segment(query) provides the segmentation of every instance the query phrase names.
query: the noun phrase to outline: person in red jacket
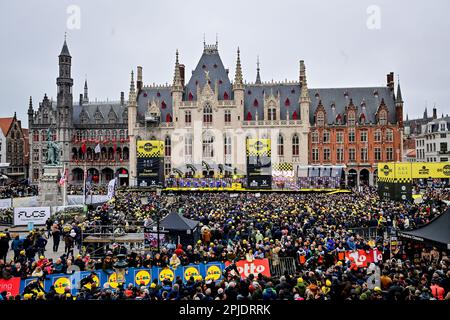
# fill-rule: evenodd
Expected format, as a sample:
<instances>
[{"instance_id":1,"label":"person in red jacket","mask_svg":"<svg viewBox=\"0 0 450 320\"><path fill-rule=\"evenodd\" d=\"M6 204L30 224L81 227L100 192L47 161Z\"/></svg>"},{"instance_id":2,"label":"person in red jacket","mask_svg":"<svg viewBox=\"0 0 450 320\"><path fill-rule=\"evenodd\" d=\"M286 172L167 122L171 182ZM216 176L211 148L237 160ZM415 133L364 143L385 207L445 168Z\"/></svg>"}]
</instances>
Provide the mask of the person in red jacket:
<instances>
[{"instance_id":1,"label":"person in red jacket","mask_svg":"<svg viewBox=\"0 0 450 320\"><path fill-rule=\"evenodd\" d=\"M444 288L439 285L438 281L434 280L432 280L432 284L430 288L433 296L434 297L438 300L443 300L444 298L445 291Z\"/></svg>"}]
</instances>

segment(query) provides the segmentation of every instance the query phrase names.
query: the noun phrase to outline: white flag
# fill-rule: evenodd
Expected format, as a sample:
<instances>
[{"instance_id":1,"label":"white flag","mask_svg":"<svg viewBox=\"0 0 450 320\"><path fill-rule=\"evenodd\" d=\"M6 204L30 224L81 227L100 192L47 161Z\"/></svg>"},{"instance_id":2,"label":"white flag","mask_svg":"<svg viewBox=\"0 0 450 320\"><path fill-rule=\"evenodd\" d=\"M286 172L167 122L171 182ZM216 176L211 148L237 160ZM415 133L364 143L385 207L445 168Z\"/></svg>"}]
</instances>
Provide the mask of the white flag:
<instances>
[{"instance_id":1,"label":"white flag","mask_svg":"<svg viewBox=\"0 0 450 320\"><path fill-rule=\"evenodd\" d=\"M96 152L94 153L100 153L101 151L100 144L96 144L98 145L96 146L94 151Z\"/></svg>"},{"instance_id":2,"label":"white flag","mask_svg":"<svg viewBox=\"0 0 450 320\"><path fill-rule=\"evenodd\" d=\"M113 179L109 182L108 187L108 200L110 200L114 197L115 191L115 189L116 179Z\"/></svg>"}]
</instances>

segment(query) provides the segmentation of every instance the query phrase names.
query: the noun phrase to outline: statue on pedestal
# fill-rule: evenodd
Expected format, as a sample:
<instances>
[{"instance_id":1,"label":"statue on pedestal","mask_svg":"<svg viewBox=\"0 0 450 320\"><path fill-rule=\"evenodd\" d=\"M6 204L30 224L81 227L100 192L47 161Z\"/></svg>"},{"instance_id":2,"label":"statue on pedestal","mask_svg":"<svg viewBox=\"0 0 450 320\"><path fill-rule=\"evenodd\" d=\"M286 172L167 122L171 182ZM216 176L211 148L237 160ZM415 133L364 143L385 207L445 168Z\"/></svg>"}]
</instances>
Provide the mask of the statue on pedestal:
<instances>
[{"instance_id":1,"label":"statue on pedestal","mask_svg":"<svg viewBox=\"0 0 450 320\"><path fill-rule=\"evenodd\" d=\"M60 159L59 161L60 155L60 148L58 144L54 141L52 139L52 132L49 127L49 129L47 129L47 159L46 164L51 166L55 166L60 165Z\"/></svg>"}]
</instances>

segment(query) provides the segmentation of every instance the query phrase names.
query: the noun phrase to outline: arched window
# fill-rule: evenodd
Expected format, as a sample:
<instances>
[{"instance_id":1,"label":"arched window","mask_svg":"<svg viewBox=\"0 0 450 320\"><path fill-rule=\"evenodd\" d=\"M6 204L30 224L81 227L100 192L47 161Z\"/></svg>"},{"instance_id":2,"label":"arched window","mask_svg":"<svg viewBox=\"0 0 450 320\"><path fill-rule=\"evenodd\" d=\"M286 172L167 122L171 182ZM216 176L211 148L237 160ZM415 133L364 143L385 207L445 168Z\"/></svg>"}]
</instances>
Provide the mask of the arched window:
<instances>
[{"instance_id":1,"label":"arched window","mask_svg":"<svg viewBox=\"0 0 450 320\"><path fill-rule=\"evenodd\" d=\"M117 131L116 130L112 130L112 140L115 141L117 140Z\"/></svg>"},{"instance_id":2,"label":"arched window","mask_svg":"<svg viewBox=\"0 0 450 320\"><path fill-rule=\"evenodd\" d=\"M299 138L297 134L294 134L292 138L292 155L295 156L299 156Z\"/></svg>"},{"instance_id":3,"label":"arched window","mask_svg":"<svg viewBox=\"0 0 450 320\"><path fill-rule=\"evenodd\" d=\"M283 156L284 154L284 139L282 135L280 134L279 134L277 142L277 146L278 156Z\"/></svg>"},{"instance_id":4,"label":"arched window","mask_svg":"<svg viewBox=\"0 0 450 320\"><path fill-rule=\"evenodd\" d=\"M171 140L170 136L166 136L165 139L165 156L170 157L171 155Z\"/></svg>"},{"instance_id":5,"label":"arched window","mask_svg":"<svg viewBox=\"0 0 450 320\"><path fill-rule=\"evenodd\" d=\"M194 100L193 99L193 96L191 92L189 92L188 99L190 101Z\"/></svg>"},{"instance_id":6,"label":"arched window","mask_svg":"<svg viewBox=\"0 0 450 320\"><path fill-rule=\"evenodd\" d=\"M228 94L225 90L223 97L224 100L228 100L229 98Z\"/></svg>"},{"instance_id":7,"label":"arched window","mask_svg":"<svg viewBox=\"0 0 450 320\"><path fill-rule=\"evenodd\" d=\"M255 97L253 104L254 107L258 107L259 104L257 99Z\"/></svg>"},{"instance_id":8,"label":"arched window","mask_svg":"<svg viewBox=\"0 0 450 320\"><path fill-rule=\"evenodd\" d=\"M161 106L162 109L165 109L167 106L165 102L166 101L162 101Z\"/></svg>"},{"instance_id":9,"label":"arched window","mask_svg":"<svg viewBox=\"0 0 450 320\"><path fill-rule=\"evenodd\" d=\"M273 121L276 120L276 108L274 107L269 107L268 112L268 119L269 121Z\"/></svg>"},{"instance_id":10,"label":"arched window","mask_svg":"<svg viewBox=\"0 0 450 320\"><path fill-rule=\"evenodd\" d=\"M251 112L248 112L246 118L247 121L252 121L252 116Z\"/></svg>"},{"instance_id":11,"label":"arched window","mask_svg":"<svg viewBox=\"0 0 450 320\"><path fill-rule=\"evenodd\" d=\"M206 104L203 110L203 122L207 124L211 124L212 122L213 117L212 112L212 107L208 104Z\"/></svg>"},{"instance_id":12,"label":"arched window","mask_svg":"<svg viewBox=\"0 0 450 320\"><path fill-rule=\"evenodd\" d=\"M119 132L119 138L121 139L125 139L125 132L122 128Z\"/></svg>"},{"instance_id":13,"label":"arched window","mask_svg":"<svg viewBox=\"0 0 450 320\"><path fill-rule=\"evenodd\" d=\"M39 142L39 131L37 130L35 131L33 131L33 141L35 142Z\"/></svg>"},{"instance_id":14,"label":"arched window","mask_svg":"<svg viewBox=\"0 0 450 320\"><path fill-rule=\"evenodd\" d=\"M231 156L232 150L232 139L230 135L225 135L224 138L224 155L227 156Z\"/></svg>"},{"instance_id":15,"label":"arched window","mask_svg":"<svg viewBox=\"0 0 450 320\"><path fill-rule=\"evenodd\" d=\"M172 122L172 117L170 113L167 113L166 118L166 122L168 123Z\"/></svg>"},{"instance_id":16,"label":"arched window","mask_svg":"<svg viewBox=\"0 0 450 320\"><path fill-rule=\"evenodd\" d=\"M214 142L214 138L210 133L206 133L203 135L202 144L202 150L203 158L210 158L214 157L214 145L213 147Z\"/></svg>"},{"instance_id":17,"label":"arched window","mask_svg":"<svg viewBox=\"0 0 450 320\"><path fill-rule=\"evenodd\" d=\"M191 135L187 135L185 138L185 156L192 156L192 150L193 152L192 145L193 140Z\"/></svg>"},{"instance_id":18,"label":"arched window","mask_svg":"<svg viewBox=\"0 0 450 320\"><path fill-rule=\"evenodd\" d=\"M298 120L298 115L297 111L294 111L292 117L293 120Z\"/></svg>"}]
</instances>

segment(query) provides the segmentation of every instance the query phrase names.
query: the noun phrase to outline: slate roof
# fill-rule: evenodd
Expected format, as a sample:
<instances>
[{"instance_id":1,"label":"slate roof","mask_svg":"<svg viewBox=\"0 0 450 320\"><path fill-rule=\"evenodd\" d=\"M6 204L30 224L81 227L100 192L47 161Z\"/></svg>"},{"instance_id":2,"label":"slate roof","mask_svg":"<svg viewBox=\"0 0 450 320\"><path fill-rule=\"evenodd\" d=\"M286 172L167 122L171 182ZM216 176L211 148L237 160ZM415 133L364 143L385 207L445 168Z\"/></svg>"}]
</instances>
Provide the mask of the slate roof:
<instances>
[{"instance_id":1,"label":"slate roof","mask_svg":"<svg viewBox=\"0 0 450 320\"><path fill-rule=\"evenodd\" d=\"M102 124L109 124L109 115L111 108L117 117L117 123L124 123L123 114L124 110L126 110L126 102L124 106L122 106L119 101L115 102L113 101L109 103L94 103L96 102L80 105L79 104L73 105L73 124L81 124L80 116L83 109L87 112L89 116L89 123L95 123L95 118L94 116L96 113L98 109L103 116L103 120Z\"/></svg>"},{"instance_id":2,"label":"slate roof","mask_svg":"<svg viewBox=\"0 0 450 320\"><path fill-rule=\"evenodd\" d=\"M138 114L138 118L143 119L148 108L149 102L151 103L154 100L159 108L161 116L161 122L165 122L167 114L169 114L169 112L173 119L173 115L171 89L170 87L143 87L139 95L137 100L138 108L137 112Z\"/></svg>"},{"instance_id":3,"label":"slate roof","mask_svg":"<svg viewBox=\"0 0 450 320\"><path fill-rule=\"evenodd\" d=\"M193 100L197 100L197 82L202 89L206 83L205 71L209 71L210 84L212 89L215 90L215 83L218 82L218 88L219 100L223 100L224 94L226 91L230 100L232 97L232 86L228 75L217 50L204 50L204 51L195 69L192 74L190 79L185 88L185 100L188 100L189 94L190 92L193 96Z\"/></svg>"},{"instance_id":4,"label":"slate roof","mask_svg":"<svg viewBox=\"0 0 450 320\"><path fill-rule=\"evenodd\" d=\"M349 105L351 99L357 110L356 120L358 120L363 112L367 123L376 123L376 113L383 98L389 111L388 114L388 122L392 123L396 123L395 106L395 100L394 93L387 87L350 87L348 88L313 88L308 90L311 101L310 110L310 123L314 124L314 115L320 100L321 100L326 112L326 119L329 124L334 123L336 118L340 113L343 119L345 112L345 107ZM335 107L333 112L332 103ZM378 92L378 96L374 95Z\"/></svg>"}]
</instances>

